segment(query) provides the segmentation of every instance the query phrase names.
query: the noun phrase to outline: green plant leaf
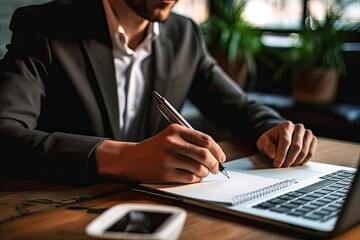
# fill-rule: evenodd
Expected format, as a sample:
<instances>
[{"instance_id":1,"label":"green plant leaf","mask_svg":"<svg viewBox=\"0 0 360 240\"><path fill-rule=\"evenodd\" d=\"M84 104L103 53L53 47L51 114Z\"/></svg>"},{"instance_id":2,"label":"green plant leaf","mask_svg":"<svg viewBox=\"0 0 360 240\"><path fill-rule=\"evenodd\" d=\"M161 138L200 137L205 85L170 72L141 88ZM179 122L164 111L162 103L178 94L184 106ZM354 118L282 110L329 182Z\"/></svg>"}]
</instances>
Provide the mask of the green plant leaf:
<instances>
[{"instance_id":1,"label":"green plant leaf","mask_svg":"<svg viewBox=\"0 0 360 240\"><path fill-rule=\"evenodd\" d=\"M244 19L242 14L245 8L246 1L235 1L235 4L230 5L228 1L214 0L215 5L214 5L216 14L209 17L209 19L204 23L201 26L208 48L222 51L228 59L229 64L235 64L237 60L241 59L243 56L248 66L248 72L251 79L255 79L256 73L256 64L255 57L262 51L263 46L260 40L262 31L254 30L251 24Z\"/></svg>"}]
</instances>

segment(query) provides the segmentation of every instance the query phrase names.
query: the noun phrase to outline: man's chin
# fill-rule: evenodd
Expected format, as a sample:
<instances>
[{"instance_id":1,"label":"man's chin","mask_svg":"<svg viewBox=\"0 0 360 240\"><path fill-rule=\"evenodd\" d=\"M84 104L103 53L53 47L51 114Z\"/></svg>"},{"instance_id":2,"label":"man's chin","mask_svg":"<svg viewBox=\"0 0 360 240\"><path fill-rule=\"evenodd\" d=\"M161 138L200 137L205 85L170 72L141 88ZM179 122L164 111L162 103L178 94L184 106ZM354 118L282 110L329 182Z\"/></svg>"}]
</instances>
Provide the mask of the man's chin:
<instances>
[{"instance_id":1,"label":"man's chin","mask_svg":"<svg viewBox=\"0 0 360 240\"><path fill-rule=\"evenodd\" d=\"M171 13L171 11L168 12L158 11L156 12L150 16L147 16L147 18L149 21L156 22L162 22L166 21L169 17Z\"/></svg>"},{"instance_id":2,"label":"man's chin","mask_svg":"<svg viewBox=\"0 0 360 240\"><path fill-rule=\"evenodd\" d=\"M138 5L138 3L133 0L126 0L127 3L130 8L139 16L143 18L153 22L157 21L158 22L162 22L166 20L170 15L172 9L175 5L177 1L172 0L168 1L157 1L151 2L148 6Z\"/></svg>"}]
</instances>

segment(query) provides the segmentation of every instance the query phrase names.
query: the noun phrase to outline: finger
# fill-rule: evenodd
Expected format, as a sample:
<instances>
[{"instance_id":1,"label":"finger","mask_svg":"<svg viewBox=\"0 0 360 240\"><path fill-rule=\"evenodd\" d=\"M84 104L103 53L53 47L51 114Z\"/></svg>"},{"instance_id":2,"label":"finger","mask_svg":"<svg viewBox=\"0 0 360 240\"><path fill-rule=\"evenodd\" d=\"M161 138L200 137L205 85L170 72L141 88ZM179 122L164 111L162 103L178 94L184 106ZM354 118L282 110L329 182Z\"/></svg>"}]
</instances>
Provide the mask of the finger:
<instances>
[{"instance_id":1,"label":"finger","mask_svg":"<svg viewBox=\"0 0 360 240\"><path fill-rule=\"evenodd\" d=\"M208 149L211 154L213 155L216 160L222 163L226 160L226 158L225 154L221 148L210 136L199 131L193 130L189 131L187 131L183 134L181 136L184 140L200 147Z\"/></svg>"},{"instance_id":2,"label":"finger","mask_svg":"<svg viewBox=\"0 0 360 240\"><path fill-rule=\"evenodd\" d=\"M185 157L181 155L177 155L176 158L176 162L174 165L175 168L178 169L184 170L191 173L196 175L202 178L208 176L209 172L209 169L207 168L202 164L192 159Z\"/></svg>"},{"instance_id":3,"label":"finger","mask_svg":"<svg viewBox=\"0 0 360 240\"><path fill-rule=\"evenodd\" d=\"M271 159L274 159L276 155L276 146L267 135L262 135L258 141L257 143L257 147L261 153L266 155L267 156Z\"/></svg>"},{"instance_id":4,"label":"finger","mask_svg":"<svg viewBox=\"0 0 360 240\"><path fill-rule=\"evenodd\" d=\"M164 138L162 143L167 149L169 155L174 159L178 159L178 156L183 156L187 163L189 163L189 159L193 162L189 170L194 169L200 169L193 166L196 162L203 165L210 171L215 174L218 172L218 161L211 153L207 148L201 147L192 143L185 141L178 133L182 131L187 131L191 129L186 129L181 126L176 126L168 131L175 131L172 133L170 133L168 137ZM178 166L182 161L177 161ZM179 130L179 127L184 128L181 130ZM193 133L193 130L189 131ZM198 171L194 170L192 171Z\"/></svg>"},{"instance_id":5,"label":"finger","mask_svg":"<svg viewBox=\"0 0 360 240\"><path fill-rule=\"evenodd\" d=\"M274 159L273 165L276 167L282 167L282 166L284 162L289 148L292 140L292 134L294 129L294 125L291 122L287 121L282 123L284 127L279 133L279 137L276 154L275 161Z\"/></svg>"},{"instance_id":6,"label":"finger","mask_svg":"<svg viewBox=\"0 0 360 240\"><path fill-rule=\"evenodd\" d=\"M179 169L178 168L175 172L176 176L177 175L175 179L176 181L174 182L179 182L178 178L179 179L181 179L181 182L184 183L193 183L200 182L203 178L197 175L192 173L185 170Z\"/></svg>"},{"instance_id":7,"label":"finger","mask_svg":"<svg viewBox=\"0 0 360 240\"><path fill-rule=\"evenodd\" d=\"M211 172L215 175L218 171L218 161L210 152L207 148L200 147L192 144L186 143L182 146L182 147L178 149L178 153L195 162L204 166Z\"/></svg>"},{"instance_id":8,"label":"finger","mask_svg":"<svg viewBox=\"0 0 360 240\"><path fill-rule=\"evenodd\" d=\"M305 129L303 125L301 124L297 124L294 126L294 130L292 136L292 140L287 154L283 165L284 167L288 167L292 165L295 161L303 148L303 142L305 133Z\"/></svg>"},{"instance_id":9,"label":"finger","mask_svg":"<svg viewBox=\"0 0 360 240\"><path fill-rule=\"evenodd\" d=\"M304 160L305 160L308 155L310 150L310 146L313 140L313 135L311 131L309 130L305 130L304 138L303 141L303 145L301 150L293 164L294 165L296 166L302 164Z\"/></svg>"},{"instance_id":10,"label":"finger","mask_svg":"<svg viewBox=\"0 0 360 240\"><path fill-rule=\"evenodd\" d=\"M205 134L195 130L187 129L183 129L181 136L183 139L183 141L179 141L179 144L176 151L180 154L184 156L192 159L199 162L205 166L214 174L218 173L219 166L218 162L223 162L226 160L226 156L218 144L209 136Z\"/></svg>"},{"instance_id":11,"label":"finger","mask_svg":"<svg viewBox=\"0 0 360 240\"><path fill-rule=\"evenodd\" d=\"M167 182L172 183L170 182L177 183L193 183L200 182L203 178L197 175L185 170L181 169L174 169L173 171L169 171L164 174L164 180L161 180L161 182Z\"/></svg>"},{"instance_id":12,"label":"finger","mask_svg":"<svg viewBox=\"0 0 360 240\"><path fill-rule=\"evenodd\" d=\"M218 172L218 161L211 153L208 149L197 145L192 142L198 142L197 139L201 138L200 135L206 135L202 133L195 130L184 127L178 124L170 124L166 129L165 136L162 140L161 144L167 148L168 153L175 153L194 160L202 164L208 168L214 174ZM174 155L171 156L174 158Z\"/></svg>"},{"instance_id":13,"label":"finger","mask_svg":"<svg viewBox=\"0 0 360 240\"><path fill-rule=\"evenodd\" d=\"M312 140L310 146L309 151L306 157L302 163L301 163L302 165L307 163L314 155L316 151L317 145L317 139L314 135L312 138Z\"/></svg>"}]
</instances>

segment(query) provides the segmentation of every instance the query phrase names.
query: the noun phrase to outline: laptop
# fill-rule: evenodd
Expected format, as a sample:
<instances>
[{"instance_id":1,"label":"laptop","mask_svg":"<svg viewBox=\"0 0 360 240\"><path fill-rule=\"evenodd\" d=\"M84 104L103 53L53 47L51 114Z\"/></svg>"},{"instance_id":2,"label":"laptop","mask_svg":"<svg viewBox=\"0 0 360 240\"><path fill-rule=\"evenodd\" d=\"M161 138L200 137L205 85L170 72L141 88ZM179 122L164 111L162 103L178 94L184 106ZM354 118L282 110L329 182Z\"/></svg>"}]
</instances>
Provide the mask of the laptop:
<instances>
[{"instance_id":1,"label":"laptop","mask_svg":"<svg viewBox=\"0 0 360 240\"><path fill-rule=\"evenodd\" d=\"M270 160L260 154L231 161L224 164L230 176L230 181L220 174L210 175L200 183L183 185L174 185L142 184L134 188L135 190L175 199L181 201L237 216L281 227L314 236L323 237L330 237L338 234L360 222L360 209L358 205L360 201L360 174L357 169L343 166L314 162L310 162L305 165L287 168L272 168Z\"/></svg>"}]
</instances>

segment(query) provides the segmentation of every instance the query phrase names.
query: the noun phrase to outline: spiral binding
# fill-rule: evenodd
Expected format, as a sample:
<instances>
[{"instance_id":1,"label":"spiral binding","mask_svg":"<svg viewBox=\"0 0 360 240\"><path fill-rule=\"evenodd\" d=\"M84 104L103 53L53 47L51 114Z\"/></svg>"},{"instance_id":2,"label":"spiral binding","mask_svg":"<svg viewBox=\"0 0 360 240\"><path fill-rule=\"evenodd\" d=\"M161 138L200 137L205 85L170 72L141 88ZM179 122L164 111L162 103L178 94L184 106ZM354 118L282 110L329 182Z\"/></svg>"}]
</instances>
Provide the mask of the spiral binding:
<instances>
[{"instance_id":1,"label":"spiral binding","mask_svg":"<svg viewBox=\"0 0 360 240\"><path fill-rule=\"evenodd\" d=\"M232 204L235 205L241 204L251 200L253 200L260 197L287 187L294 184L299 183L294 179L290 179L292 180L286 180L269 186L253 191L248 193L235 196L232 199Z\"/></svg>"}]
</instances>

